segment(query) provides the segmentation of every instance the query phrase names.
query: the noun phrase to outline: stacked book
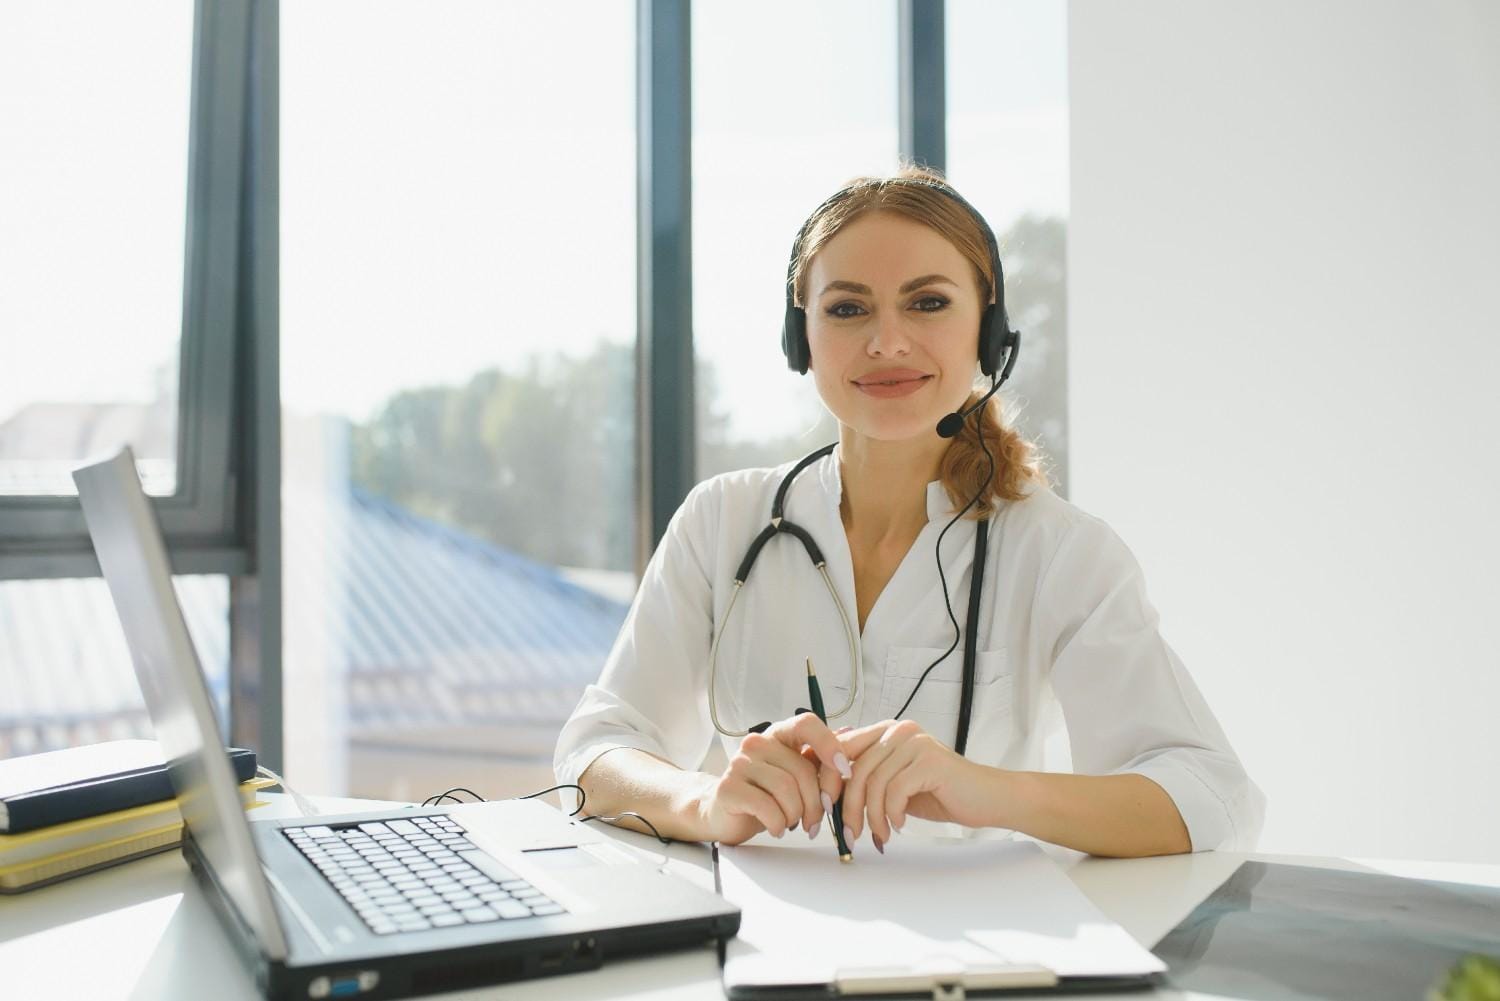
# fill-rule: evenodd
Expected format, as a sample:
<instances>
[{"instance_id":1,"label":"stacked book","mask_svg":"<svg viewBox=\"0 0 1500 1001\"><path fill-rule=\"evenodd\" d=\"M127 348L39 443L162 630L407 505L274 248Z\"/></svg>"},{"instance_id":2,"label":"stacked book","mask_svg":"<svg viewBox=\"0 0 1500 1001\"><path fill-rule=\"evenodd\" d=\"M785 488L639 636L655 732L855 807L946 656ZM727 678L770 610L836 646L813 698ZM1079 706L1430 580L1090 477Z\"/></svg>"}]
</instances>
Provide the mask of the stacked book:
<instances>
[{"instance_id":1,"label":"stacked book","mask_svg":"<svg viewBox=\"0 0 1500 1001\"><path fill-rule=\"evenodd\" d=\"M181 842L182 820L157 743L145 740L121 740L9 759L0 760L0 893L16 893L173 848ZM261 805L255 798L257 790L276 784L271 779L256 778L255 752L242 749L226 750L246 809Z\"/></svg>"}]
</instances>

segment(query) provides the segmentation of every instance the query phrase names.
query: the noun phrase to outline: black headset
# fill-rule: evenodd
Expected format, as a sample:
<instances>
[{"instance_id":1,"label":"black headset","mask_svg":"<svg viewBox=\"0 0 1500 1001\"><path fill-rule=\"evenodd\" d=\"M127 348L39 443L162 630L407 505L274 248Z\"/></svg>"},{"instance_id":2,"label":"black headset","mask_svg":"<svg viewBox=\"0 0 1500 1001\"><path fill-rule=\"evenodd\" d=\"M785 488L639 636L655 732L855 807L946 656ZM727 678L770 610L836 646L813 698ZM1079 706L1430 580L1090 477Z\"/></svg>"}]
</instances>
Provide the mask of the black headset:
<instances>
[{"instance_id":1,"label":"black headset","mask_svg":"<svg viewBox=\"0 0 1500 1001\"><path fill-rule=\"evenodd\" d=\"M945 439L957 436L968 416L981 408L1009 377L1018 357L1020 333L1010 329L1005 304L1004 277L995 235L985 219L957 191L943 183L917 178L893 178L858 182L836 192L815 209L796 234L787 272L785 314L781 342L790 369L804 375L809 368L810 350L806 336L806 310L795 305L794 275L807 231L826 209L856 191L889 184L918 185L945 194L969 213L985 236L992 268L995 302L985 305L981 320L978 351L981 370L992 379L991 388L975 404L944 417L936 430ZM963 632L964 650L959 711L954 749L964 755L972 711L978 623L989 526L987 519L977 525L966 628ZM799 472L833 451L832 443L804 458L786 474L776 493L770 523L755 540L736 574L736 583L743 584L761 549L777 533L793 534L801 540L815 566L822 566L822 555L808 533L784 518L782 510L788 489ZM939 555L938 568L947 610L955 631L954 643L924 670L896 716L903 714L929 673L957 647L960 637ZM943 529L936 543L939 554L943 536L979 499L977 492ZM994 461L980 431L979 442L994 470ZM771 725L765 722L751 729L759 731ZM856 662L851 670L861 670Z\"/></svg>"},{"instance_id":2,"label":"black headset","mask_svg":"<svg viewBox=\"0 0 1500 1001\"><path fill-rule=\"evenodd\" d=\"M781 338L782 349L792 370L805 375L809 367L810 353L807 338L805 309L795 304L794 274L808 230L827 209L855 192L885 185L904 185L924 187L944 194L967 211L983 233L989 250L995 301L985 305L981 319L978 355L982 373L993 378L998 371L1001 383L1008 377L1015 361L1019 340L1019 333L1010 329L1005 304L1004 276L996 237L984 217L953 188L939 182L917 178L890 178L873 182L863 180L836 192L817 207L800 228L794 241L787 270L785 314Z\"/></svg>"}]
</instances>

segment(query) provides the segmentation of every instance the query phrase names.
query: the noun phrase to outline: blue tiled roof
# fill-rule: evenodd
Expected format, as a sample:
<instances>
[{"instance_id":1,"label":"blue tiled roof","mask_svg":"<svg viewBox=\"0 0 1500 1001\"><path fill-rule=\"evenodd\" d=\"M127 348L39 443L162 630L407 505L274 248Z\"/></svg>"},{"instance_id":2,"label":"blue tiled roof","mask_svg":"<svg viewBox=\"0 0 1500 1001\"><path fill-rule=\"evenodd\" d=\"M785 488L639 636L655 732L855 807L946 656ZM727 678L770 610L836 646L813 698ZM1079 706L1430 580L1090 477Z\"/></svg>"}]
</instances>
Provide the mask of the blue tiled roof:
<instances>
[{"instance_id":1,"label":"blue tiled roof","mask_svg":"<svg viewBox=\"0 0 1500 1001\"><path fill-rule=\"evenodd\" d=\"M554 727L567 717L584 686L596 678L628 606L578 586L552 568L421 517L357 488L351 491L341 537L331 538L317 526L316 515L289 490L283 504L287 539L322 543L322 554L288 553L284 623L289 642L316 636L320 651L288 650L285 686L292 691L299 657L331 655L346 678L350 736L446 723L488 726L522 723ZM0 581L0 756L148 732L144 711L112 603L101 580ZM211 685L222 699L227 663L227 588L222 578L179 578L177 590Z\"/></svg>"}]
</instances>

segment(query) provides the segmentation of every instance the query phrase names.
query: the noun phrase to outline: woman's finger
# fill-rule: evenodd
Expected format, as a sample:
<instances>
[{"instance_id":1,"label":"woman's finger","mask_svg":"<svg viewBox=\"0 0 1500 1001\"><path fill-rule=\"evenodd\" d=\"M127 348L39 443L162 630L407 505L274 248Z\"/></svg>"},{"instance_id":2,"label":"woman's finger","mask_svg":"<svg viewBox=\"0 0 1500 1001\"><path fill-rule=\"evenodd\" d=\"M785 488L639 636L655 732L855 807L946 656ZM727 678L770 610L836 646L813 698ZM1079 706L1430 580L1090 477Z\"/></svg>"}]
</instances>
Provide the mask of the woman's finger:
<instances>
[{"instance_id":1,"label":"woman's finger","mask_svg":"<svg viewBox=\"0 0 1500 1001\"><path fill-rule=\"evenodd\" d=\"M797 749L805 745L812 747L822 763L833 767L840 776L847 778L851 770L851 761L839 739L827 725L813 713L800 713L790 719L771 728L790 746Z\"/></svg>"},{"instance_id":2,"label":"woman's finger","mask_svg":"<svg viewBox=\"0 0 1500 1001\"><path fill-rule=\"evenodd\" d=\"M928 776L923 774L923 769L917 766L912 766L904 769L892 777L886 785L884 795L884 815L898 834L907 822L907 809L911 798L919 793L927 791L929 786Z\"/></svg>"},{"instance_id":3,"label":"woman's finger","mask_svg":"<svg viewBox=\"0 0 1500 1001\"><path fill-rule=\"evenodd\" d=\"M802 752L807 745L790 746L785 740L786 730L778 732L774 726L766 735L765 744L753 744L753 756L787 773L795 784L797 798L801 801L792 816L791 825L801 824L805 831L811 832L813 825L819 822L822 814L819 795L820 781L817 764L809 761Z\"/></svg>"},{"instance_id":4,"label":"woman's finger","mask_svg":"<svg viewBox=\"0 0 1500 1001\"><path fill-rule=\"evenodd\" d=\"M832 768L822 765L815 751L809 746L803 746L802 755L816 771L819 790L818 797L819 801L817 819L809 825L804 825L810 838L816 838L824 817L831 815L833 804L842 793L842 780Z\"/></svg>"},{"instance_id":5,"label":"woman's finger","mask_svg":"<svg viewBox=\"0 0 1500 1001\"><path fill-rule=\"evenodd\" d=\"M847 758L853 763L861 754L865 753L879 741L891 727L895 726L900 721L889 719L852 729L837 737Z\"/></svg>"},{"instance_id":6,"label":"woman's finger","mask_svg":"<svg viewBox=\"0 0 1500 1001\"><path fill-rule=\"evenodd\" d=\"M911 770L914 758L912 745L909 740L890 744L891 750L881 758L878 764L865 778L864 814L874 843L878 851L884 853L884 846L892 838L888 819L887 793L889 785L893 780Z\"/></svg>"},{"instance_id":7,"label":"woman's finger","mask_svg":"<svg viewBox=\"0 0 1500 1001\"><path fill-rule=\"evenodd\" d=\"M773 797L764 790L738 778L723 783L720 789L719 800L723 810L727 815L751 817L763 829L778 837L785 832L785 820L782 810Z\"/></svg>"},{"instance_id":8,"label":"woman's finger","mask_svg":"<svg viewBox=\"0 0 1500 1001\"><path fill-rule=\"evenodd\" d=\"M895 721L885 728L879 739L865 748L854 761L852 779L845 784L843 814L845 825L849 830L847 837L851 840L857 840L863 830L869 777L898 745L921 731L921 727L910 721Z\"/></svg>"}]
</instances>

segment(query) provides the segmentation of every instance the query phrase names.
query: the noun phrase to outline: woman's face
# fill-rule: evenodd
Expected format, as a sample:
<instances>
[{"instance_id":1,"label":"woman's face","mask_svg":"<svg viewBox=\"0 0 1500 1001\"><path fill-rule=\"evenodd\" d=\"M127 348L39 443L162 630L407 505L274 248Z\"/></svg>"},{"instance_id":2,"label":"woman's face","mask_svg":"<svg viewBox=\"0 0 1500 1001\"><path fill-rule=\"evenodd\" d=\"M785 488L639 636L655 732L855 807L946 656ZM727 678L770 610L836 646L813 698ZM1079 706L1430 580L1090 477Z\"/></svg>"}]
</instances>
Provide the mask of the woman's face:
<instances>
[{"instance_id":1,"label":"woman's face","mask_svg":"<svg viewBox=\"0 0 1500 1001\"><path fill-rule=\"evenodd\" d=\"M934 229L896 213L877 211L860 216L824 245L810 263L805 294L811 370L824 403L841 423L861 434L878 440L906 440L921 435L936 437L936 425L943 416L960 408L971 390L976 369L981 305L972 267L955 246Z\"/></svg>"}]
</instances>

